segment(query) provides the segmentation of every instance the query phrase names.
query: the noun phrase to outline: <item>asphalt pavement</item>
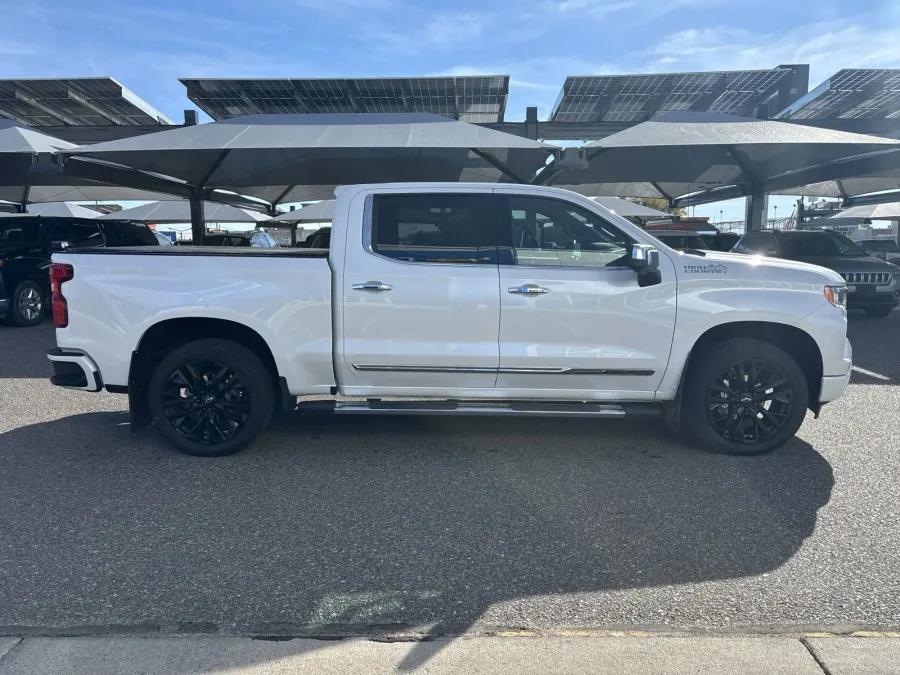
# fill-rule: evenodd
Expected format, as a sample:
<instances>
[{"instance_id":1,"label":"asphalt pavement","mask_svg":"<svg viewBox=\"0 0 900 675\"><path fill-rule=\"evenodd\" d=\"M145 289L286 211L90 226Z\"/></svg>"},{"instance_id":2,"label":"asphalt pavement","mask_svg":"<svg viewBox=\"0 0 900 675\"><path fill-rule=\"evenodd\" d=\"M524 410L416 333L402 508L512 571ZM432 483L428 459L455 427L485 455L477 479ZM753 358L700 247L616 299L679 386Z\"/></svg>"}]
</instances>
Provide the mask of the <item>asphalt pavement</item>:
<instances>
[{"instance_id":1,"label":"asphalt pavement","mask_svg":"<svg viewBox=\"0 0 900 675\"><path fill-rule=\"evenodd\" d=\"M397 636L479 635L525 631L544 634L592 628L706 633L898 630L900 618L900 311L884 321L852 316L850 330L858 369L846 397L826 407L818 421L809 416L797 439L773 455L744 459L703 454L673 441L657 424L627 421L412 418L341 418L297 415L269 430L251 449L229 458L192 458L173 453L153 429L129 433L124 396L67 391L49 385L43 353L54 344L51 325L26 330L0 327L0 635L114 635Z\"/></svg>"}]
</instances>

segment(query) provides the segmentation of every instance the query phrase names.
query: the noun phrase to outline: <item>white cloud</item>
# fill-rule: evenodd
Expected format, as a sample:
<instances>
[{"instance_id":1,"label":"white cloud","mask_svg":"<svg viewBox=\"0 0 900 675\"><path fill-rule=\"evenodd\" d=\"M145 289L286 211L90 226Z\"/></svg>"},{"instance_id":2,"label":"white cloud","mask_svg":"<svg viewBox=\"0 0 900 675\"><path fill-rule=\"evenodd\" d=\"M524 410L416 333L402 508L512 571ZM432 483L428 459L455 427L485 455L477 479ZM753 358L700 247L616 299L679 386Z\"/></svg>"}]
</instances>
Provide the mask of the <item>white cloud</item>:
<instances>
[{"instance_id":1,"label":"white cloud","mask_svg":"<svg viewBox=\"0 0 900 675\"><path fill-rule=\"evenodd\" d=\"M0 41L0 55L9 56L25 56L37 54L38 52L37 48L33 45L20 43Z\"/></svg>"},{"instance_id":2,"label":"white cloud","mask_svg":"<svg viewBox=\"0 0 900 675\"><path fill-rule=\"evenodd\" d=\"M780 31L762 35L741 29L722 26L709 28L684 30L666 36L644 57L651 57L644 63L647 70L661 69L674 70L734 70L768 68L785 63L807 63L811 65L810 84L814 86L842 68L900 67L900 24L886 22L882 26L869 26L842 20L808 24L796 27L786 32Z\"/></svg>"},{"instance_id":3,"label":"white cloud","mask_svg":"<svg viewBox=\"0 0 900 675\"><path fill-rule=\"evenodd\" d=\"M437 47L446 47L474 39L481 35L485 29L485 19L477 14L455 14L453 15L440 15L428 23L421 32L422 36L431 44Z\"/></svg>"},{"instance_id":4,"label":"white cloud","mask_svg":"<svg viewBox=\"0 0 900 675\"><path fill-rule=\"evenodd\" d=\"M572 13L585 12L596 17L604 17L610 14L636 7L638 4L637 0L624 0L617 2L610 2L607 0L557 0L552 3L552 8L559 12L568 13Z\"/></svg>"}]
</instances>

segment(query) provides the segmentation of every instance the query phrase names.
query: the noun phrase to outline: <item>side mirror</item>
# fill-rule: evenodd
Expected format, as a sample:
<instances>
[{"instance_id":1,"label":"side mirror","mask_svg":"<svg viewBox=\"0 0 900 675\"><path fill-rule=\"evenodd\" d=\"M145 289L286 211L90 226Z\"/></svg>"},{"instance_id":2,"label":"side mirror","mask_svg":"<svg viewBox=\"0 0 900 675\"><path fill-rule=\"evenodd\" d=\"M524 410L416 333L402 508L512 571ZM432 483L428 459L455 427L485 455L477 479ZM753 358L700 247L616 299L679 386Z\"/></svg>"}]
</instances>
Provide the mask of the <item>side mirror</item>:
<instances>
[{"instance_id":1,"label":"side mirror","mask_svg":"<svg viewBox=\"0 0 900 675\"><path fill-rule=\"evenodd\" d=\"M68 247L68 242L64 241L51 241L49 247L51 252L60 252L66 250Z\"/></svg>"},{"instance_id":2,"label":"side mirror","mask_svg":"<svg viewBox=\"0 0 900 675\"><path fill-rule=\"evenodd\" d=\"M637 272L650 268L658 268L659 264L659 254L657 249L651 245L643 244L633 244L631 250L631 257L629 267Z\"/></svg>"},{"instance_id":3,"label":"side mirror","mask_svg":"<svg viewBox=\"0 0 900 675\"><path fill-rule=\"evenodd\" d=\"M662 276L659 270L659 252L655 247L645 244L633 244L631 251L631 258L628 266L637 273L639 287L645 287L659 284L662 280Z\"/></svg>"}]
</instances>

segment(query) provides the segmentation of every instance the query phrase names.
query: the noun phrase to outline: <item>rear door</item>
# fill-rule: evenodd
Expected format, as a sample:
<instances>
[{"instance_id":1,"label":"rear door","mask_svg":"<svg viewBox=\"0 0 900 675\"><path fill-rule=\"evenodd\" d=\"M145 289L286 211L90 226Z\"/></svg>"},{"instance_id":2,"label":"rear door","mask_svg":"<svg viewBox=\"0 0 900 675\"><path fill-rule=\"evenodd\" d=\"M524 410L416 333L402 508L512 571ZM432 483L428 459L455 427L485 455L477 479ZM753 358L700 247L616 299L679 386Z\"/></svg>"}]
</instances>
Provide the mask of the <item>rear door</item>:
<instances>
[{"instance_id":1,"label":"rear door","mask_svg":"<svg viewBox=\"0 0 900 675\"><path fill-rule=\"evenodd\" d=\"M499 359L498 343L500 308L496 246L487 238L493 222L496 199L491 193L434 190L421 192L383 192L366 196L363 241L347 241L343 272L342 349L346 371L361 386L378 388L380 393L460 396L467 390L491 389L495 384Z\"/></svg>"}]
</instances>

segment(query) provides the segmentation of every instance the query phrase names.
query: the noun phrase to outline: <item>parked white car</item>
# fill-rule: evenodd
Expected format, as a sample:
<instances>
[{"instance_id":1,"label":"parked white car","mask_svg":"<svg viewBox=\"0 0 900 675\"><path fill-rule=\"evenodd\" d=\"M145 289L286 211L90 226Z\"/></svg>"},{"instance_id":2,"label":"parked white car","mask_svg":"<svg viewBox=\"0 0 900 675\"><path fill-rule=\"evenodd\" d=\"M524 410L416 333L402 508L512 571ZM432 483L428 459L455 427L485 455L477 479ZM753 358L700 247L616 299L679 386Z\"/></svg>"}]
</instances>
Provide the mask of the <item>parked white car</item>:
<instances>
[{"instance_id":1,"label":"parked white car","mask_svg":"<svg viewBox=\"0 0 900 675\"><path fill-rule=\"evenodd\" d=\"M181 451L199 455L225 455L243 448L266 426L277 408L292 408L300 395L341 394L365 399L334 403L335 414L466 414L617 417L633 413L662 413L667 423L710 451L752 455L775 450L795 435L808 408L814 412L843 393L851 373L851 349L846 337L846 284L836 272L799 262L711 252L679 253L589 199L556 188L476 184L382 184L339 188L328 249L167 247L70 251L53 255L54 314L58 347L50 352L54 384L86 390L129 393L133 429L151 422Z\"/></svg>"}]
</instances>

